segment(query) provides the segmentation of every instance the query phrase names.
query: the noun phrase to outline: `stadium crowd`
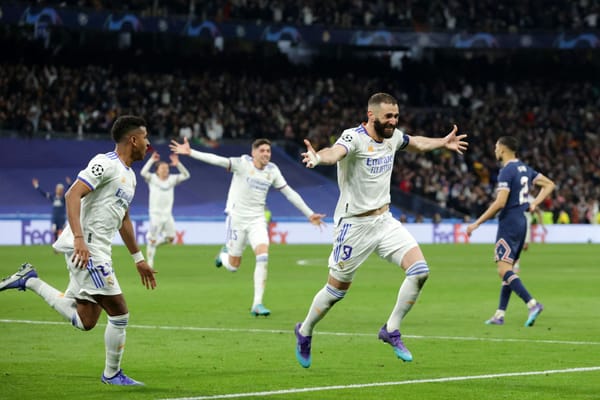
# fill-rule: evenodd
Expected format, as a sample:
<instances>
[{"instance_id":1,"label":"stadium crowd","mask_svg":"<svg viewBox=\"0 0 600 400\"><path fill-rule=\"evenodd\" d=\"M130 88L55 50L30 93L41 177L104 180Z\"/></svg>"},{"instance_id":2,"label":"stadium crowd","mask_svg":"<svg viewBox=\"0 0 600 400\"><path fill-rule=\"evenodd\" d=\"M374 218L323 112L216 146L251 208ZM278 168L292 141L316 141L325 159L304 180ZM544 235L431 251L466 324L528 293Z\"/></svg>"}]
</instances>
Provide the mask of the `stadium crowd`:
<instances>
[{"instance_id":1,"label":"stadium crowd","mask_svg":"<svg viewBox=\"0 0 600 400\"><path fill-rule=\"evenodd\" d=\"M469 135L470 147L464 159L441 152L417 157L407 153L397 157L394 186L407 193L414 193L470 216L478 215L486 205L493 190L498 166L490 149L500 135L515 135L523 141L522 159L543 171L557 183L557 192L543 208L553 212L555 222L595 223L600 195L600 88L597 82L576 76L560 80L553 77L534 79L499 74L495 64L474 61L447 69L435 76L425 62L411 62L407 60L401 73L389 70L371 77L357 66L350 72L332 74L301 70L239 74L218 64L214 71L172 73L119 71L106 66L71 67L55 65L0 64L0 129L26 136L51 137L58 131L81 137L97 132L106 132L118 114L130 113L146 116L155 139L166 141L174 137L187 137L199 144L216 147L223 139L247 139L263 137L300 146L304 137L308 138L318 147L329 145L343 129L359 123L354 116L364 114L363 105L356 102L366 93L385 88L400 100L401 127L414 134L437 135L448 131L453 122ZM478 76L477 71L487 71L489 76ZM388 82L399 82L391 87Z\"/></svg>"},{"instance_id":2,"label":"stadium crowd","mask_svg":"<svg viewBox=\"0 0 600 400\"><path fill-rule=\"evenodd\" d=\"M22 3L103 10L122 12L137 12L143 15L163 16L172 15L184 15L219 21L254 21L258 23L281 23L301 25L319 24L345 28L370 27L381 27L422 31L442 30L447 31L462 30L496 32L514 32L522 30L576 30L597 28L600 0L580 0L568 2L561 0L512 0L508 1L486 0L461 0L439 1L409 0L330 0L326 1L308 0L151 0L133 0L125 2L108 0L36 0Z\"/></svg>"}]
</instances>

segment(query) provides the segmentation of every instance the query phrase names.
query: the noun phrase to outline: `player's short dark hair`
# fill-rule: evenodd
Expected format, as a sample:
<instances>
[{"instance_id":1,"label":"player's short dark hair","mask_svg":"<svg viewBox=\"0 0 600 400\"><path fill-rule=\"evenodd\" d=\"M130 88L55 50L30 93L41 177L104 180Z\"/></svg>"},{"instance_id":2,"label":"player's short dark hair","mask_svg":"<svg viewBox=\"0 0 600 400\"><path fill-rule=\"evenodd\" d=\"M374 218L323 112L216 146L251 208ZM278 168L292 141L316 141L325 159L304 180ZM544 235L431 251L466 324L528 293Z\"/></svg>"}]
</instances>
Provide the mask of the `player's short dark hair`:
<instances>
[{"instance_id":1,"label":"player's short dark hair","mask_svg":"<svg viewBox=\"0 0 600 400\"><path fill-rule=\"evenodd\" d=\"M131 115L124 115L117 118L112 127L111 131L111 135L115 143L119 143L125 138L128 133L141 127L145 127L146 123L143 118Z\"/></svg>"},{"instance_id":2,"label":"player's short dark hair","mask_svg":"<svg viewBox=\"0 0 600 400\"><path fill-rule=\"evenodd\" d=\"M261 146L262 145L266 144L270 146L271 146L271 141L265 138L258 138L260 139L256 139L252 144L252 149L255 149Z\"/></svg>"},{"instance_id":3,"label":"player's short dark hair","mask_svg":"<svg viewBox=\"0 0 600 400\"><path fill-rule=\"evenodd\" d=\"M387 104L391 104L393 105L398 104L397 100L391 95L387 93L379 92L381 93L376 93L371 96L368 101L368 107L374 106L378 106L382 103Z\"/></svg>"},{"instance_id":4,"label":"player's short dark hair","mask_svg":"<svg viewBox=\"0 0 600 400\"><path fill-rule=\"evenodd\" d=\"M505 146L506 147L510 150L516 153L518 151L520 143L519 143L518 139L512 136L503 136L498 139L498 143Z\"/></svg>"}]
</instances>

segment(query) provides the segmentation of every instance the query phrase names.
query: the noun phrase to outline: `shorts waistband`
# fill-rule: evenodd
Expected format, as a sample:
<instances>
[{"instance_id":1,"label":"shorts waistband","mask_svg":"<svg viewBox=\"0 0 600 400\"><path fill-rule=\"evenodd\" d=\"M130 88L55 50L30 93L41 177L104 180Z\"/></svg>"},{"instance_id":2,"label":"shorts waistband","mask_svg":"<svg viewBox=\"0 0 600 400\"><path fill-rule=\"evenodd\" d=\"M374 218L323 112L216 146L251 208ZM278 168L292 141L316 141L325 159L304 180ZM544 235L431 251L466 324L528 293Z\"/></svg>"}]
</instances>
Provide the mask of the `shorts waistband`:
<instances>
[{"instance_id":1,"label":"shorts waistband","mask_svg":"<svg viewBox=\"0 0 600 400\"><path fill-rule=\"evenodd\" d=\"M355 217L360 217L373 216L380 215L388 211L389 211L389 204L386 204L381 207L376 209L370 210L366 212L359 214L353 216Z\"/></svg>"}]
</instances>

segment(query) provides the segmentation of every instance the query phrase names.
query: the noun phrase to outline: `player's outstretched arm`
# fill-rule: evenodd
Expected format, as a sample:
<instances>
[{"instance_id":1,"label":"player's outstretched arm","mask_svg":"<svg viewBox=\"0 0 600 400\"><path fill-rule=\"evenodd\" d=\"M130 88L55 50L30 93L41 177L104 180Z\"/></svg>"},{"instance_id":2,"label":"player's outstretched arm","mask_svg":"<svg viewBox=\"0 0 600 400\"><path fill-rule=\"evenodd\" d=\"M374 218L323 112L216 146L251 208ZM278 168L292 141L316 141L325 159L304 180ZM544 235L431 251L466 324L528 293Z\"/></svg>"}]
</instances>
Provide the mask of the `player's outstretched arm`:
<instances>
[{"instance_id":1,"label":"player's outstretched arm","mask_svg":"<svg viewBox=\"0 0 600 400\"><path fill-rule=\"evenodd\" d=\"M202 152L196 150L192 150L187 139L188 138L184 138L184 143L179 143L174 140L171 141L170 148L173 153L178 154L188 155L193 158L209 164L226 168L230 168L230 162L228 158L227 158L210 153Z\"/></svg>"},{"instance_id":2,"label":"player's outstretched arm","mask_svg":"<svg viewBox=\"0 0 600 400\"><path fill-rule=\"evenodd\" d=\"M459 134L457 126L454 124L452 130L444 138L433 138L422 136L409 136L409 142L407 149L414 152L426 152L441 148L445 148L452 151L462 154L468 149L468 142L464 139L468 136L465 134Z\"/></svg>"},{"instance_id":3,"label":"player's outstretched arm","mask_svg":"<svg viewBox=\"0 0 600 400\"><path fill-rule=\"evenodd\" d=\"M304 142L307 148L307 151L301 154L303 158L302 161L306 166L308 168L313 168L319 164L328 165L333 165L343 158L346 154L347 150L343 146L335 145L320 150L317 153L308 139L304 139Z\"/></svg>"},{"instance_id":4,"label":"player's outstretched arm","mask_svg":"<svg viewBox=\"0 0 600 400\"><path fill-rule=\"evenodd\" d=\"M140 172L140 175L147 181L151 180L151 175L150 170L153 164L159 161L160 159L160 155L156 152L154 152L144 165Z\"/></svg>"}]
</instances>

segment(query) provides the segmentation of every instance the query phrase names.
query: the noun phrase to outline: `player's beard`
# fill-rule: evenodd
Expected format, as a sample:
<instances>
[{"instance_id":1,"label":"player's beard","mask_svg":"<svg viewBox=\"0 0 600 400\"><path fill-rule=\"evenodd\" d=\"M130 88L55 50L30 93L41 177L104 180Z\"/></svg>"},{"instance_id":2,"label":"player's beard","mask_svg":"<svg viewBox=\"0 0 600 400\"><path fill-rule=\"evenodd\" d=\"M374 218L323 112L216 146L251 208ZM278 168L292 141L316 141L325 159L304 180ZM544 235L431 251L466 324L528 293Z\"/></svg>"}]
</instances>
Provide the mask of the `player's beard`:
<instances>
[{"instance_id":1,"label":"player's beard","mask_svg":"<svg viewBox=\"0 0 600 400\"><path fill-rule=\"evenodd\" d=\"M379 121L380 120L375 120L373 125L376 133L379 137L386 139L391 138L393 135L396 125L388 124L384 124ZM386 132L386 128L391 128L390 132Z\"/></svg>"}]
</instances>

